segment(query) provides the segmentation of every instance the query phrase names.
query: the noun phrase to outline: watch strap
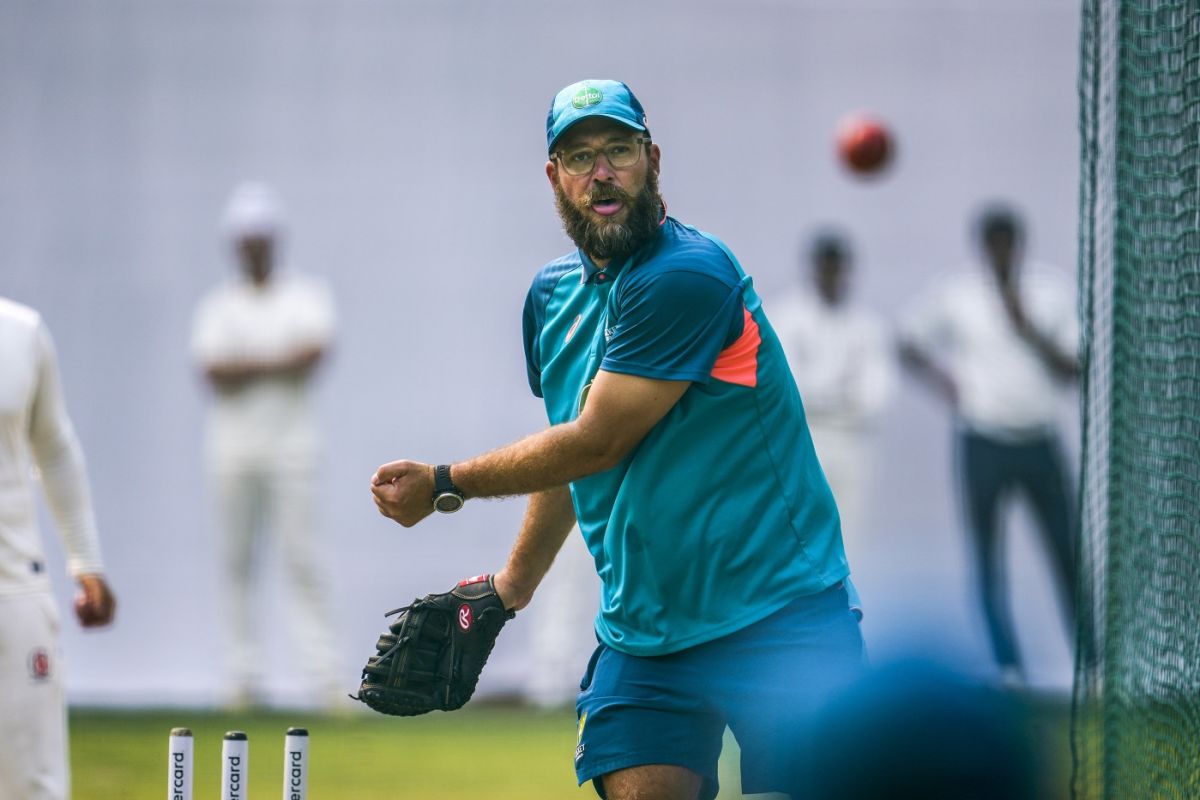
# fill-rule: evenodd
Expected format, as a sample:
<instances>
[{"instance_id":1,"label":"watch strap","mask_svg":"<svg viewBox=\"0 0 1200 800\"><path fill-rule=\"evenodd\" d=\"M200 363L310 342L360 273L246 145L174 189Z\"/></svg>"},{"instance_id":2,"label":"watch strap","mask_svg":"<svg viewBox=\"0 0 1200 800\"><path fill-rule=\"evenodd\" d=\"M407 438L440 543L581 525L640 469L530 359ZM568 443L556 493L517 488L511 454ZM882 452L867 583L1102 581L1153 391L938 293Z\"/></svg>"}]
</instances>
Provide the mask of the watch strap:
<instances>
[{"instance_id":1,"label":"watch strap","mask_svg":"<svg viewBox=\"0 0 1200 800\"><path fill-rule=\"evenodd\" d=\"M446 493L452 493L463 497L463 492L453 483L450 473L451 466L444 464L435 466L434 487L434 497Z\"/></svg>"}]
</instances>

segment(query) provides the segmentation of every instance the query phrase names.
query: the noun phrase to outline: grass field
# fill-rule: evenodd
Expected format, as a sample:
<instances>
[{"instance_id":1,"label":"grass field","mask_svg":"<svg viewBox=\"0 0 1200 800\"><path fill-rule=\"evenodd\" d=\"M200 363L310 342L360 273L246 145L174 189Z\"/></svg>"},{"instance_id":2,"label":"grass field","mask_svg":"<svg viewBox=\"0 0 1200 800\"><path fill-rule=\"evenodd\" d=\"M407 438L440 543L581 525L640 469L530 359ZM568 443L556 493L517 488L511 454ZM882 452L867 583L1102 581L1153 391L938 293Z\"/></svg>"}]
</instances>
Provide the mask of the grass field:
<instances>
[{"instance_id":1,"label":"grass field","mask_svg":"<svg viewBox=\"0 0 1200 800\"><path fill-rule=\"evenodd\" d=\"M480 705L454 713L399 719L363 713L332 717L306 712L273 711L239 715L193 710L152 711L76 709L70 715L72 770L75 800L161 800L165 796L167 739L171 727L190 727L195 737L195 800L216 800L222 735L229 730L245 730L250 740L248 797L253 800L281 797L283 734L288 726L308 727L310 734L310 800L461 800L466 796L494 800L541 800L597 797L589 785L576 789L572 761L575 739L573 711L538 711L517 707ZM1068 798L1067 710L1062 700L1035 703L1032 728L1044 760L1043 771L1052 798ZM722 800L740 798L734 764L722 762Z\"/></svg>"},{"instance_id":2,"label":"grass field","mask_svg":"<svg viewBox=\"0 0 1200 800\"><path fill-rule=\"evenodd\" d=\"M575 787L571 756L575 744L573 711L545 712L484 706L449 714L400 719L362 713L333 717L305 713L267 712L239 715L187 710L153 711L76 710L71 713L71 757L75 800L161 800L165 796L167 739L171 727L190 727L194 735L196 800L217 799L222 736L227 730L245 730L250 740L248 798L280 798L282 789L284 731L291 725L310 729L309 794L313 800L392 799L460 800L471 796L494 800L596 796Z\"/></svg>"}]
</instances>

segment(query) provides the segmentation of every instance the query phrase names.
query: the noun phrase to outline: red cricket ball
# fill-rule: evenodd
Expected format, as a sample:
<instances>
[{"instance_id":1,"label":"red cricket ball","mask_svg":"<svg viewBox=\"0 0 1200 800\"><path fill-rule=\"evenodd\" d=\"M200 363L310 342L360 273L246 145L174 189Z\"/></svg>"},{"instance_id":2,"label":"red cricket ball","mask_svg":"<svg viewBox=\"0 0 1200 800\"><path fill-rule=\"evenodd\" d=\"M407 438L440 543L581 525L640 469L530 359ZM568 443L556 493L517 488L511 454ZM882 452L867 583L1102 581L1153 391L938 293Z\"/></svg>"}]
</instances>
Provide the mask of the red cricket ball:
<instances>
[{"instance_id":1,"label":"red cricket ball","mask_svg":"<svg viewBox=\"0 0 1200 800\"><path fill-rule=\"evenodd\" d=\"M876 174L890 163L895 149L892 135L884 123L870 115L856 114L845 119L838 127L836 139L837 148L840 159L852 172L862 175Z\"/></svg>"}]
</instances>

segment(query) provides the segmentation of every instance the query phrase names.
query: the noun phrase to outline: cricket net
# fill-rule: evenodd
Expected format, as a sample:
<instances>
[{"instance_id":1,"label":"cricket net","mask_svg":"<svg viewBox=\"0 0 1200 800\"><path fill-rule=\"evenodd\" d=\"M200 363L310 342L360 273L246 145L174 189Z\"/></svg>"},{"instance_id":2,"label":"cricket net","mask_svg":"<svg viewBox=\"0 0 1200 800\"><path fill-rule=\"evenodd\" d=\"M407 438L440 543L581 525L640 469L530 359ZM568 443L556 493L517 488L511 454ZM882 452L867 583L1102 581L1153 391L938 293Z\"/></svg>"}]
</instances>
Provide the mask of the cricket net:
<instances>
[{"instance_id":1,"label":"cricket net","mask_svg":"<svg viewBox=\"0 0 1200 800\"><path fill-rule=\"evenodd\" d=\"M1200 1L1083 0L1080 79L1082 154L1080 229L1080 304L1084 327L1083 426L1079 622L1072 730L1074 758L1073 795L1078 798L1200 798Z\"/></svg>"}]
</instances>

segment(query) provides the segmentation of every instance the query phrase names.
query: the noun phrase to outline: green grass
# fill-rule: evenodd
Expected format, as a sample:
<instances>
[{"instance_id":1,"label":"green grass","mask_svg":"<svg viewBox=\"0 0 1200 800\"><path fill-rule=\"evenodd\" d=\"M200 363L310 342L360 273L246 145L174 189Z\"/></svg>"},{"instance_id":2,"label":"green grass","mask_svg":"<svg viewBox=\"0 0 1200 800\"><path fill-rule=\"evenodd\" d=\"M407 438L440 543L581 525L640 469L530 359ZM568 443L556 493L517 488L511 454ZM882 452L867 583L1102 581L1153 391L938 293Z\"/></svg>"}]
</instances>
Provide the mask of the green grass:
<instances>
[{"instance_id":1,"label":"green grass","mask_svg":"<svg viewBox=\"0 0 1200 800\"><path fill-rule=\"evenodd\" d=\"M490 800L595 797L590 787L576 790L572 762L575 740L573 711L544 712L483 706L458 712L403 719L358 713L337 718L306 713L264 712L240 715L184 710L157 711L73 710L70 717L72 775L75 800L162 800L166 791L168 737L171 727L188 727L194 732L195 800L217 799L222 736L228 730L245 730L250 740L248 795L250 799L282 797L283 735L289 725L309 728L309 795L312 800L419 800L460 800L464 797L485 797Z\"/></svg>"},{"instance_id":2,"label":"green grass","mask_svg":"<svg viewBox=\"0 0 1200 800\"><path fill-rule=\"evenodd\" d=\"M282 797L283 735L289 725L310 729L309 796L313 800L461 800L470 796L496 800L591 800L597 796L589 785L576 789L573 768L575 729L573 709L551 712L515 707L478 704L456 712L401 719L363 713L332 717L306 712L270 711L236 715L204 710L117 710L73 709L70 716L71 759L75 800L161 800L166 794L168 732L173 727L190 727L195 737L195 800L216 800L222 738L227 730L244 730L250 738L249 799L264 800ZM1048 798L1069 798L1068 710L1060 699L1033 703L1031 721ZM739 799L735 752L722 758L720 800ZM736 750L727 734L728 751Z\"/></svg>"}]
</instances>

